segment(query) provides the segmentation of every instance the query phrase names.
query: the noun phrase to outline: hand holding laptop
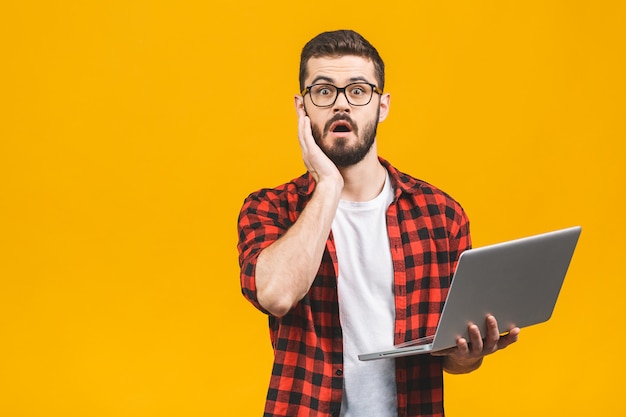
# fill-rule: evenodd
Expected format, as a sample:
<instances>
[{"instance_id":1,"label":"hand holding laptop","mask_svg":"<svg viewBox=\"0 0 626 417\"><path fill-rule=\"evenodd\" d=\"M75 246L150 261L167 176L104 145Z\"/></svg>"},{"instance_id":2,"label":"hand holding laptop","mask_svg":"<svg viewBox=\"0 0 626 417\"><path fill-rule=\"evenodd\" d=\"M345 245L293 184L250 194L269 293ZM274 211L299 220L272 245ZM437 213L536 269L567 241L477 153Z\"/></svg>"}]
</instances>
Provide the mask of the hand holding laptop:
<instances>
[{"instance_id":1,"label":"hand holding laptop","mask_svg":"<svg viewBox=\"0 0 626 417\"><path fill-rule=\"evenodd\" d=\"M455 361L464 366L480 364L479 358L509 345L517 340L520 328L548 321L551 316L580 234L581 226L569 228L474 249L467 250L460 255L456 270L434 335L430 335L401 343L387 349L358 355L359 359L363 361L439 352L448 358L446 363L454 367Z\"/></svg>"},{"instance_id":2,"label":"hand holding laptop","mask_svg":"<svg viewBox=\"0 0 626 417\"><path fill-rule=\"evenodd\" d=\"M481 362L483 357L502 349L517 341L520 331L519 327L514 327L504 334L500 334L496 318L492 315L488 315L485 322L487 331L486 335L483 339L478 325L472 324L468 326L469 341L461 337L457 338L457 344L455 347L431 353L434 356L445 356L444 368L451 373L463 373L476 368Z\"/></svg>"}]
</instances>

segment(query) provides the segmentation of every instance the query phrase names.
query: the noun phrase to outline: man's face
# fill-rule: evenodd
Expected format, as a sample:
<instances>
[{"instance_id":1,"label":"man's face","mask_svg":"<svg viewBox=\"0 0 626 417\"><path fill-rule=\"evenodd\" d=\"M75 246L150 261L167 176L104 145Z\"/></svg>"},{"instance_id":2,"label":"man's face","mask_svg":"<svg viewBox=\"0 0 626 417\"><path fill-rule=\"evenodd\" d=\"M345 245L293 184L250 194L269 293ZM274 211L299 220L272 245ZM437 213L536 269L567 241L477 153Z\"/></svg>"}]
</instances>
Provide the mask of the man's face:
<instances>
[{"instance_id":1,"label":"man's face","mask_svg":"<svg viewBox=\"0 0 626 417\"><path fill-rule=\"evenodd\" d=\"M370 151L375 141L378 123L386 118L388 108L389 98L388 94L380 95L375 91L369 104L362 106L354 106L349 103L344 93L338 92L337 98L334 104L328 107L317 107L311 100L311 93L306 94L302 99L302 105L311 121L313 138L327 156L339 167L345 167L353 165L361 161ZM321 83L334 85L341 88L353 83L362 82L376 84L375 71L373 63L362 57L347 55L348 56L312 58L307 63L308 74L304 86Z\"/></svg>"}]
</instances>

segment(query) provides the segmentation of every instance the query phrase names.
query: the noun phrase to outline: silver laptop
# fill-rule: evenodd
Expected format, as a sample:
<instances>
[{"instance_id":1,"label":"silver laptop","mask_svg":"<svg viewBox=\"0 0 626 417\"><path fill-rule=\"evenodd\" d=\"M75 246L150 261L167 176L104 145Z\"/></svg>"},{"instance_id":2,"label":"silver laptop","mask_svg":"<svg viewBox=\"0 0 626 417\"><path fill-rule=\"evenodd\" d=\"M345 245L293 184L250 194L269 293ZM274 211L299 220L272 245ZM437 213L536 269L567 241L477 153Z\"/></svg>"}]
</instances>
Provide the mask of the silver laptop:
<instances>
[{"instance_id":1,"label":"silver laptop","mask_svg":"<svg viewBox=\"0 0 626 417\"><path fill-rule=\"evenodd\" d=\"M482 336L486 334L485 317L491 313L497 320L500 332L504 333L514 327L525 327L547 321L551 316L581 232L581 226L556 231L465 251L460 256L435 335L403 343L386 350L358 355L361 361L412 355L438 351L454 347L458 337L468 338L467 328L471 322L479 326Z\"/></svg>"}]
</instances>

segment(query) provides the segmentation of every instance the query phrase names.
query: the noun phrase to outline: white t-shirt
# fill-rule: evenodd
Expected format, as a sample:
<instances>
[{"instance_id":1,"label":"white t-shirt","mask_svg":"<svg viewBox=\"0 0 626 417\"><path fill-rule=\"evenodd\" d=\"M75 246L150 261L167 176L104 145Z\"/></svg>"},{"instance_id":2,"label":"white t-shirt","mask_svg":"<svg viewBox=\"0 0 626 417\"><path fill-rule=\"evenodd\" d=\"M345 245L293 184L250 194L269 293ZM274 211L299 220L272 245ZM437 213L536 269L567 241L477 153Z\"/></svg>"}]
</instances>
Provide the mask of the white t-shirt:
<instances>
[{"instance_id":1,"label":"white t-shirt","mask_svg":"<svg viewBox=\"0 0 626 417\"><path fill-rule=\"evenodd\" d=\"M397 396L395 374L395 361L391 359L363 362L358 360L358 354L385 348L393 344L395 309L393 286L393 267L386 224L386 212L393 199L393 191L388 174L383 190L375 199L365 202L340 201L332 226L339 268L338 279L338 292L340 317L343 334L344 356L344 387L341 417L395 416L397 412Z\"/></svg>"}]
</instances>

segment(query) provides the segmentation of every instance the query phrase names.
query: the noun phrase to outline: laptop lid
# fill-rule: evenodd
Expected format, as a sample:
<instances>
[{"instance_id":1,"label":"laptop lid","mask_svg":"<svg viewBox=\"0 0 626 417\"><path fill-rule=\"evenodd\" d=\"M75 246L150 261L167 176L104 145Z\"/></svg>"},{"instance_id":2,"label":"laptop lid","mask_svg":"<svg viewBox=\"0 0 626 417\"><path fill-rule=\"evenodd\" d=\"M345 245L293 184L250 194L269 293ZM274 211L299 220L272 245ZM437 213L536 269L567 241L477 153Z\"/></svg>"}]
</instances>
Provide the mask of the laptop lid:
<instances>
[{"instance_id":1,"label":"laptop lid","mask_svg":"<svg viewBox=\"0 0 626 417\"><path fill-rule=\"evenodd\" d=\"M547 321L551 317L581 231L581 226L570 228L468 250L461 254L457 266L431 347L397 347L384 351L361 355L359 359L366 360L438 351L456 346L457 337L468 338L467 329L470 323L476 324L480 329L482 336L486 334L485 318L489 313L496 317L500 332L504 333L514 327L525 327Z\"/></svg>"}]
</instances>

